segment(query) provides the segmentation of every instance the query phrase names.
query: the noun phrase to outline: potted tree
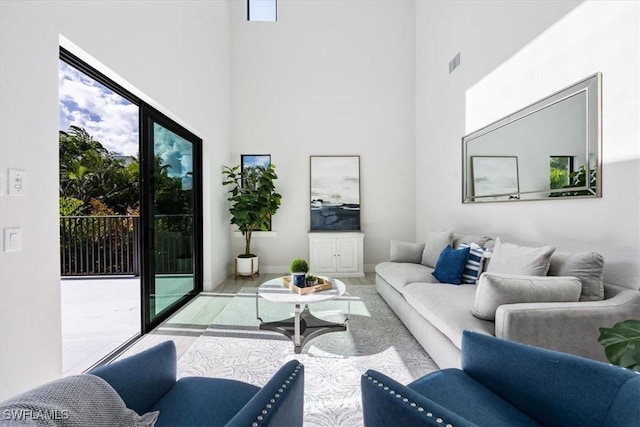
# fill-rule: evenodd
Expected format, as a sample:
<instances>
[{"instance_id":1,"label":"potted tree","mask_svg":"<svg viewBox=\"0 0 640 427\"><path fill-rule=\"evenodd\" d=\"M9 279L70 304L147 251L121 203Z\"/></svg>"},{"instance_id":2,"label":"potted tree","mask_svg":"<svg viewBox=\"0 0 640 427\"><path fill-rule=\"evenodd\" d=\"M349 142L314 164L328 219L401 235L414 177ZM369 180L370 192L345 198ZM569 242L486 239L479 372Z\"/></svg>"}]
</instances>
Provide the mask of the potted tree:
<instances>
[{"instance_id":1,"label":"potted tree","mask_svg":"<svg viewBox=\"0 0 640 427\"><path fill-rule=\"evenodd\" d=\"M236 225L245 238L245 250L243 254L239 254L236 259L236 276L252 276L259 273L259 257L251 252L251 239L254 231L268 231L271 217L277 212L281 202L281 195L275 191L274 182L277 178L274 165L265 166L258 166L241 169L240 165L232 167L223 166L223 185L230 187L228 199L231 203L230 211L231 215L231 223Z\"/></svg>"}]
</instances>

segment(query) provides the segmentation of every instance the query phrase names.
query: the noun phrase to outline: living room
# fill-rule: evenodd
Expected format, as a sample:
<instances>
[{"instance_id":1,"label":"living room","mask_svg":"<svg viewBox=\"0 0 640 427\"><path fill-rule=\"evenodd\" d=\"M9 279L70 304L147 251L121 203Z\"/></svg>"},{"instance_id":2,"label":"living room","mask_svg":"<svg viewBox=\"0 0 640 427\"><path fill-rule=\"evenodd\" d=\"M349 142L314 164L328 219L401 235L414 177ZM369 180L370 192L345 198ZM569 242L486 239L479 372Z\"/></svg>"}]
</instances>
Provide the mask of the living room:
<instances>
[{"instance_id":1,"label":"living room","mask_svg":"<svg viewBox=\"0 0 640 427\"><path fill-rule=\"evenodd\" d=\"M2 196L1 227L22 227L22 251L1 253L0 401L60 375L60 306L58 244L58 88L57 74L59 45L84 52L113 79L131 88L203 139L204 165L204 289L210 291L233 273L233 258L243 243L230 230L225 188L220 184L222 165L237 163L241 154L269 153L278 170L282 206L273 220L274 233L254 240L264 273L286 273L290 260L308 252L309 155L360 155L361 167L362 228L365 233L365 271L388 259L390 240L423 241L428 229L497 235L527 246L552 244L565 251L597 250L606 260L605 281L637 290L640 279L640 147L640 84L638 2L550 2L279 1L277 23L246 22L245 1L151 2L2 1L1 6L1 168L3 178L8 168L22 169L28 174L29 192L25 198ZM461 204L461 137L597 71L603 74L602 127L602 198L520 203ZM460 52L460 66L450 74L447 63Z\"/></svg>"}]
</instances>

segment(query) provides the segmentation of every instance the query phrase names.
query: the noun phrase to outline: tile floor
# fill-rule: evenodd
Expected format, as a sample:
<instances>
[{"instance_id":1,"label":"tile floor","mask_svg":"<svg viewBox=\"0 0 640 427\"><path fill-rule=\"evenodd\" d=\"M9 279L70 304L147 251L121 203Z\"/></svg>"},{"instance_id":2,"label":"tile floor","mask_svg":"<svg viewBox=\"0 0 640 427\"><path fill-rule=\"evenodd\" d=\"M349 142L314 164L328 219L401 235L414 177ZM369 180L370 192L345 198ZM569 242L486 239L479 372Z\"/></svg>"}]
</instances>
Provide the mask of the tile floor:
<instances>
[{"instance_id":1,"label":"tile floor","mask_svg":"<svg viewBox=\"0 0 640 427\"><path fill-rule=\"evenodd\" d=\"M139 278L103 278L99 280L86 280L73 278L61 280L63 312L63 371L65 376L80 373L91 367L95 362L132 337L140 333ZM118 357L123 358L170 339L176 343L178 351L178 358L189 348L242 287L257 287L266 280L280 276L280 274L263 274L254 280L229 278L216 287L214 292L204 292L151 332L137 340L132 346ZM347 284L374 284L374 273L368 273L365 278L346 278L340 279Z\"/></svg>"},{"instance_id":2,"label":"tile floor","mask_svg":"<svg viewBox=\"0 0 640 427\"><path fill-rule=\"evenodd\" d=\"M229 278L215 288L215 292L206 292L202 293L170 318L154 330L143 337L119 357L122 358L134 354L161 342L171 339L176 343L179 358L195 341L213 320L231 300L239 290L245 287L257 287L262 283L273 278L282 276L282 274L262 274L254 280ZM375 279L374 273L367 273L364 278L339 278L347 285L356 285L373 284Z\"/></svg>"}]
</instances>

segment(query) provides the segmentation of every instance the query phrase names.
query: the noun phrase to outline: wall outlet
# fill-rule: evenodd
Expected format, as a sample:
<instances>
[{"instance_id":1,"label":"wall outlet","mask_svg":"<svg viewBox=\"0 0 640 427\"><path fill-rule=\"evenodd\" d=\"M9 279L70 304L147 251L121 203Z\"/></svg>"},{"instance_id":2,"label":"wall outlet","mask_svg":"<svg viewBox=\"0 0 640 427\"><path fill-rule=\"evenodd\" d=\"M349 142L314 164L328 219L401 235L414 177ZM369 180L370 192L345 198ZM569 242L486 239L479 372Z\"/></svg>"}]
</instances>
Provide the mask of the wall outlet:
<instances>
[{"instance_id":1,"label":"wall outlet","mask_svg":"<svg viewBox=\"0 0 640 427\"><path fill-rule=\"evenodd\" d=\"M8 193L10 195L26 195L27 191L26 186L26 173L24 170L14 169L9 169L8 172L8 181L7 179Z\"/></svg>"}]
</instances>

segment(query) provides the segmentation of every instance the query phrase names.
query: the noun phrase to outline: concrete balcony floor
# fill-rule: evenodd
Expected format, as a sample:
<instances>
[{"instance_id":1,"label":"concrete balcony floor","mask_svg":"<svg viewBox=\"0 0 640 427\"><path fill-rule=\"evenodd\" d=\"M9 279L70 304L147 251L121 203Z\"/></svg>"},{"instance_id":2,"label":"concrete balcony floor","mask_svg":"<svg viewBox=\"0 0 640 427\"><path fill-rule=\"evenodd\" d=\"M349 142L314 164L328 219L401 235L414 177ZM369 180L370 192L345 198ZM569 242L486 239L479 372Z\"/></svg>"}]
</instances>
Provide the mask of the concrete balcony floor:
<instances>
[{"instance_id":1,"label":"concrete balcony floor","mask_svg":"<svg viewBox=\"0 0 640 427\"><path fill-rule=\"evenodd\" d=\"M61 284L63 375L67 376L82 373L129 339L140 334L140 277L79 277L77 278L62 278Z\"/></svg>"}]
</instances>

